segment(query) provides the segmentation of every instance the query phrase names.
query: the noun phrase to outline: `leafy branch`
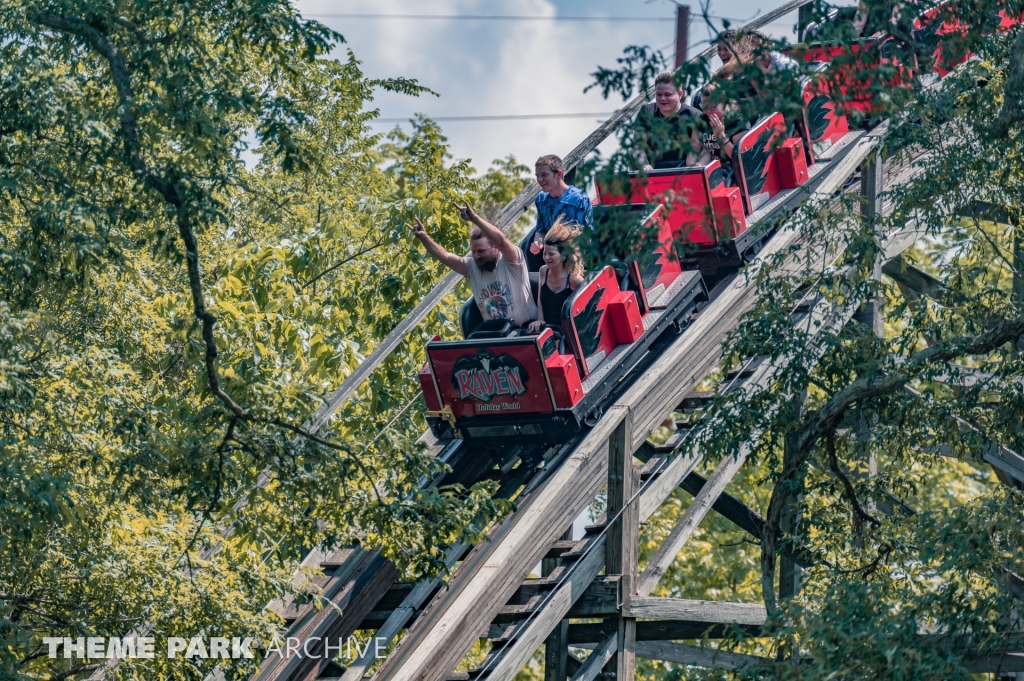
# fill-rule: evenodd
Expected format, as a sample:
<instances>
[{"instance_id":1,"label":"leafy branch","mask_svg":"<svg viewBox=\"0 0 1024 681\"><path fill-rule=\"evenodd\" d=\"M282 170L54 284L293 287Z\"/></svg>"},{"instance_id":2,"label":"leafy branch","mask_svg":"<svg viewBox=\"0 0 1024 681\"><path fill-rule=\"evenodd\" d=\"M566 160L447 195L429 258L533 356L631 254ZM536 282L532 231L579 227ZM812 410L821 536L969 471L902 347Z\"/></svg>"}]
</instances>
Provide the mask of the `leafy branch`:
<instances>
[{"instance_id":1,"label":"leafy branch","mask_svg":"<svg viewBox=\"0 0 1024 681\"><path fill-rule=\"evenodd\" d=\"M149 165L143 155L138 133L138 121L134 107L135 97L128 68L123 53L104 30L101 22L87 22L81 19L65 17L48 12L29 10L27 14L29 20L61 32L74 35L83 40L106 60L119 98L120 124L125 157L130 169L147 186L156 190L175 211L179 236L185 247L188 278L195 317L201 322L208 385L213 393L236 417L249 419L247 412L222 388L216 362L218 354L214 329L217 319L206 307L199 263L199 250L187 204L175 182Z\"/></svg>"},{"instance_id":2,"label":"leafy branch","mask_svg":"<svg viewBox=\"0 0 1024 681\"><path fill-rule=\"evenodd\" d=\"M1024 334L1024 315L1001 322L980 336L958 337L943 341L914 353L895 371L888 373L870 373L858 378L838 392L819 409L808 414L801 426L791 434L792 455L787 457L770 499L762 532L761 579L764 601L769 612L775 612L778 608L774 585L774 576L778 550L778 544L784 510L795 497L795 484L805 468L814 448L822 438L831 437L847 411L857 404L896 392L928 366L947 361L966 355L979 355L987 353Z\"/></svg>"}]
</instances>

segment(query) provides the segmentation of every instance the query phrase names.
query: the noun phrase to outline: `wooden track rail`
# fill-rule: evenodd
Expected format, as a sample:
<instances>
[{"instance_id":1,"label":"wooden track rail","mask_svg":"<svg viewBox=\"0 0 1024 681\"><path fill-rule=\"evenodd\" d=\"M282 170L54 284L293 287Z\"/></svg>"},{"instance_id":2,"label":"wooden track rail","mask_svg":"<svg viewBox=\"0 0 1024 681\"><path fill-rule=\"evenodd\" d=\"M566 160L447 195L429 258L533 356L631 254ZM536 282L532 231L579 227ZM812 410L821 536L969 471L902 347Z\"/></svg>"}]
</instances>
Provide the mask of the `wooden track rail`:
<instances>
[{"instance_id":1,"label":"wooden track rail","mask_svg":"<svg viewBox=\"0 0 1024 681\"><path fill-rule=\"evenodd\" d=\"M616 664L622 640L630 640L632 653L673 660L694 655L686 646L658 643L661 639L698 637L710 627L729 623L757 629L764 617L743 604L692 602L647 597L690 534L712 508L724 507L742 523L756 527L757 514L733 500L733 505L723 504L723 490L742 464L742 456L724 460L710 478L694 485L693 470L702 458L698 451L648 454L647 477L633 501L638 521L649 517L676 488L689 483L695 499L644 574L597 577L608 561L609 534L600 530L575 543L557 540L609 481L609 443L618 432L629 460L645 446L649 433L686 398L698 381L717 364L723 337L757 301L753 278L736 277L618 400L581 442L563 447L546 473L536 476L518 498L519 509L490 531L490 539L463 556L461 547L449 555L449 564L463 558L448 588L435 593L435 582L413 586L399 606L373 617L366 614L393 586L383 581L357 589L358 568L340 567L331 581L345 581L334 593L366 592L366 606L326 610L319 627L289 630L289 636L347 635L357 628L383 627L379 634L392 641L403 626L412 625L373 679L385 680L468 678L451 671L478 637L489 636L494 647L482 666L467 677L510 680L557 626L564 629L563 643L596 645L601 654L588 665L569 664L566 669L576 678L595 678L605 663ZM833 195L856 169L873 155L888 131L885 123L856 141L850 153L826 172L810 198L819 199ZM326 679L327 662L293 658L265 667L258 679ZM762 261L795 246L799 251L788 256L786 267L796 275L808 258L797 229L784 226L758 257ZM838 311L817 300L806 313L807 319L822 322L817 332L838 331L857 311L852 304ZM616 616L620 622L631 622L629 633L584 634L591 625L566 625L568 617ZM891 262L922 233L914 225L886 237L882 262ZM784 365L762 365L749 375L742 389L763 388ZM531 568L546 556L559 556L561 564L545 579L524 581ZM1020 476L1016 455L1012 451L990 459L1011 475ZM908 181L916 172L913 165L887 169L890 186ZM360 679L371 661L368 657L344 672L343 681ZM736 663L737 659L719 657L705 661L711 666ZM661 625L636 618L658 617ZM431 592L434 598L421 610Z\"/></svg>"},{"instance_id":2,"label":"wooden track rail","mask_svg":"<svg viewBox=\"0 0 1024 681\"><path fill-rule=\"evenodd\" d=\"M491 540L475 548L462 562L448 590L439 593L420 615L375 678L382 679L445 679L475 640L487 631L506 603L522 585L524 577L607 482L608 437L629 417L627 449L632 454L644 444L649 433L670 413L717 362L723 337L756 302L756 289L751 279L736 278L641 378L624 394L580 444L563 450L552 472L532 484L518 497L519 510L492 531ZM604 535L591 539L581 551L570 578L561 581L527 624L502 640L501 653L488 661L487 679L511 678L585 592L605 563ZM688 456L662 457L663 469L646 482L637 503L640 518L649 517L667 496L689 476L700 458L692 452ZM849 155L829 170L814 191L815 198L831 196L880 143L887 129L884 125L857 141ZM352 615L351 607L341 615L327 607L318 628L306 625L288 635L346 635L362 623L364 607ZM264 667L259 679L314 679L327 665L321 661L293 658ZM692 506L692 527L712 508L740 462L731 463L701 489ZM800 242L796 229L783 229L760 255L763 260ZM403 603L402 623L392 619L401 607L389 614L389 639L420 606L421 602ZM335 580L354 585L356 570L340 571ZM379 582L365 601L380 599L388 588ZM345 681L356 678L366 669L365 663L347 671ZM771 367L762 368L757 381L770 380ZM349 593L353 588L337 587L335 593ZM798 260L792 259L793 272L799 271ZM420 600L427 588L418 588Z\"/></svg>"},{"instance_id":3,"label":"wooden track rail","mask_svg":"<svg viewBox=\"0 0 1024 681\"><path fill-rule=\"evenodd\" d=\"M702 456L691 448L670 454L645 444L649 433L686 398L698 381L718 363L722 338L756 302L756 288L751 278L736 277L617 401L582 441L563 447L543 473L534 477L517 498L519 509L490 531L490 540L472 549L464 558L462 546L448 554L449 565L463 559L448 588L439 591L432 581L397 591L386 577L371 584L357 584L365 557L354 551L327 582L333 594L362 596L359 607L333 599L343 612L325 607L316 626L293 626L288 636L346 636L357 628L380 629L376 634L391 642L405 625L411 627L373 679L511 679L557 627L561 632L561 645L595 645L601 654L583 665L567 654L565 672L575 678L595 678L605 664L620 666L620 652L677 661L683 657L717 668L749 659L697 656L685 646L664 643L664 639L721 635L714 626L732 623L756 632L764 617L746 604L696 602L647 597L686 539L711 509L730 514L757 533L759 516L722 492L742 464L742 456L723 460L708 481L691 477ZM692 490L695 498L663 548L642 575L628 574L598 577L601 569L623 561L609 558L615 532L605 532L602 525L578 543L558 539L606 483L615 486L609 471L609 443L620 439L628 461L636 455L648 462L636 476L647 475L634 500L627 494L620 503L635 505L637 521L648 518L679 485ZM858 166L872 156L888 131L885 123L858 140L851 152L823 175L811 198L831 197ZM327 661L297 658L268 660L258 679L317 679L330 673ZM758 257L762 261L796 246L798 252L788 255L786 269L797 275L809 257L798 230L784 226ZM838 331L857 311L853 304L837 311L820 299L803 312L809 322L822 322L817 332ZM489 636L494 647L480 668L469 675L451 672L472 644L481 636ZM891 263L922 234L916 225L909 225L884 239L882 262ZM782 365L761 365L749 373L741 389L765 387ZM987 458L1006 475L1021 477L1020 457L1008 451ZM544 579L525 579L531 568L545 558L559 557L559 566ZM887 169L887 181L891 187L912 179L917 169L911 164ZM373 658L366 656L340 677L345 681L361 679ZM604 625L572 625L567 617L609 617ZM394 591L397 607L376 604ZM602 628L610 621L620 621L619 632ZM803 565L814 558L790 556ZM658 617L659 623L636 619Z\"/></svg>"},{"instance_id":4,"label":"wooden track rail","mask_svg":"<svg viewBox=\"0 0 1024 681\"><path fill-rule=\"evenodd\" d=\"M727 670L772 662L751 656L722 653L665 641L725 635L725 626L739 626L755 636L766 618L762 605L651 598L659 580L707 513L714 509L750 533L760 535L764 518L723 492L760 436L756 430L738 456L724 458L707 480L693 473L703 457L680 430L671 447L653 448L646 439L718 363L724 338L757 302L756 278L739 275L722 282L710 303L619 396L594 427L576 440L549 453L541 472L503 485L506 494L516 493L517 510L491 529L488 540L474 547L452 547L445 560L457 568L449 584L442 588L435 580L413 585L396 585L397 570L377 553L355 548L311 553L304 564L326 566L322 593L333 604L315 613L310 605L275 604L274 608L292 622L287 634L311 645L316 656L269 657L255 678L259 681L359 681L374 661L369 652L345 671L321 657L323 638L344 638L359 629L372 630L387 644L406 633L372 678L377 681L443 681L447 679L510 681L545 641L562 646L562 662L545 679L593 679L610 670L621 681L631 680L634 655ZM458 278L449 274L338 389L311 424L318 429L454 286ZM848 153L826 169L809 189L811 202L833 197L860 166L870 169L889 130L887 121L854 141ZM637 575L635 545L638 522L648 519L679 486L694 495L689 507L643 572ZM947 294L942 284L896 260L924 231L911 223L884 237L877 271L935 297ZM826 268L836 255L816 251L793 224L783 225L750 267L786 253L782 273L799 276L810 260ZM837 332L859 312L855 300L838 309L818 298L796 312L812 336ZM645 91L566 156L570 168L631 117L651 93ZM758 365L740 377L736 390L761 390L792 363L817 361L813 353ZM577 542L559 539L606 485L609 514ZM871 211L887 211L879 196L883 181L889 187L910 181L920 166L880 167L866 187ZM1024 479L1024 458L999 447L985 457L1007 480ZM481 636L489 638L493 647L479 668L467 674L452 671ZM495 223L506 229L525 211L538 189L533 184L502 210ZM748 29L763 25L808 2L795 0L747 25ZM467 454L459 442L433 445L436 454L448 459ZM794 549L784 557L799 566L814 564L811 554ZM545 559L555 566L540 579L526 579L532 567ZM584 664L564 650L569 645L596 650ZM569 618L601 617L604 623L569 624ZM634 468L634 456L646 463Z\"/></svg>"}]
</instances>

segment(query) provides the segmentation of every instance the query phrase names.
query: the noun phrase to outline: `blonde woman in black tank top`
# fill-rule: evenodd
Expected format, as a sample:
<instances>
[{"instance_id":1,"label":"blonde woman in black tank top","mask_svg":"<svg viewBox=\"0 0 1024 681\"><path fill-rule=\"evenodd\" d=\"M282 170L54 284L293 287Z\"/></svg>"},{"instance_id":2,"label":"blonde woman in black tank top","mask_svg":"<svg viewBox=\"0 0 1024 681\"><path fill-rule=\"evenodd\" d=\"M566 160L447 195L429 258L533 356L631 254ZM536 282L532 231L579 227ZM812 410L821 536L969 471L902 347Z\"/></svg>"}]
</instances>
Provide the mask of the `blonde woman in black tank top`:
<instances>
[{"instance_id":1,"label":"blonde woman in black tank top","mask_svg":"<svg viewBox=\"0 0 1024 681\"><path fill-rule=\"evenodd\" d=\"M560 218L546 234L544 239L543 258L545 263L540 269L538 276L538 295L537 299L538 319L530 324L531 331L540 331L546 326L560 327L562 305L583 282L583 274L582 261L576 241L581 233L576 226L563 223Z\"/></svg>"}]
</instances>

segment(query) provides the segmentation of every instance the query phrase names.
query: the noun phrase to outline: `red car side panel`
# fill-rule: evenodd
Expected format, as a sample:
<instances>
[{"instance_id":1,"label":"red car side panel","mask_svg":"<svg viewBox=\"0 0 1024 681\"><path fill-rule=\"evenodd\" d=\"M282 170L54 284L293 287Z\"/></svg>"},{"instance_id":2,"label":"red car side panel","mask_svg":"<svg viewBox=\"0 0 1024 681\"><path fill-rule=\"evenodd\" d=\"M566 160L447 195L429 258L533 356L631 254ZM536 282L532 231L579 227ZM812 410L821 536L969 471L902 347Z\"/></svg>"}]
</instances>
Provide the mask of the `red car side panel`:
<instances>
[{"instance_id":1,"label":"red car side panel","mask_svg":"<svg viewBox=\"0 0 1024 681\"><path fill-rule=\"evenodd\" d=\"M582 378L586 377L617 345L615 332L609 315L605 314L608 304L619 289L616 277L611 267L605 267L602 271L583 285L572 297L571 318L563 327L580 364Z\"/></svg>"},{"instance_id":2,"label":"red car side panel","mask_svg":"<svg viewBox=\"0 0 1024 681\"><path fill-rule=\"evenodd\" d=\"M549 413L554 411L546 370L537 336L506 339L428 343L427 354L444 404L450 407L455 417L517 413Z\"/></svg>"}]
</instances>

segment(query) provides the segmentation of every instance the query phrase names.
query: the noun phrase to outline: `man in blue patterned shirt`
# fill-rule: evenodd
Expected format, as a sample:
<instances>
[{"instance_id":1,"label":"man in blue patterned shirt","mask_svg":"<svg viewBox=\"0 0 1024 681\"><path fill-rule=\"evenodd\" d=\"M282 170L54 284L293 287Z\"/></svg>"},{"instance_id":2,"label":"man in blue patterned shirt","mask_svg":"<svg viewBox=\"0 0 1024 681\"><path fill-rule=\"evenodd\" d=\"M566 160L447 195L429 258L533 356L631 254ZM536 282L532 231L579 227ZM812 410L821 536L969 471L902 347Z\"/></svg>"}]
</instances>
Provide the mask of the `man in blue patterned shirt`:
<instances>
[{"instance_id":1,"label":"man in blue patterned shirt","mask_svg":"<svg viewBox=\"0 0 1024 681\"><path fill-rule=\"evenodd\" d=\"M554 155L546 155L538 159L535 166L536 178L541 190L535 201L537 212L537 224L523 242L522 248L526 255L527 264L529 272L537 272L543 264L543 237L560 216L567 222L576 223L582 227L590 227L592 219L592 206L589 198L577 188L569 185L564 181L564 167L561 159Z\"/></svg>"}]
</instances>

